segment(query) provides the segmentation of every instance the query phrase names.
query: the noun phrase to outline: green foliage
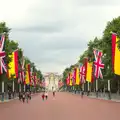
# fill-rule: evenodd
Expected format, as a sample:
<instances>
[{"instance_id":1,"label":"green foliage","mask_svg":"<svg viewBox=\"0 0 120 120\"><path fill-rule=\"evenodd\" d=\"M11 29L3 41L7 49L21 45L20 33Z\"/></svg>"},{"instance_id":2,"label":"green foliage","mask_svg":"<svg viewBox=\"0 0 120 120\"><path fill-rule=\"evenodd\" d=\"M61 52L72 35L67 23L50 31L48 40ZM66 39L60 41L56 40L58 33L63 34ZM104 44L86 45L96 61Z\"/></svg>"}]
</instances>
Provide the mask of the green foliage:
<instances>
[{"instance_id":1,"label":"green foliage","mask_svg":"<svg viewBox=\"0 0 120 120\"><path fill-rule=\"evenodd\" d=\"M37 71L37 76L40 80L41 82L43 78L43 76L40 70Z\"/></svg>"},{"instance_id":2,"label":"green foliage","mask_svg":"<svg viewBox=\"0 0 120 120\"><path fill-rule=\"evenodd\" d=\"M10 30L11 29L7 27L5 22L1 22L0 25L0 33L5 33L7 36L9 34Z\"/></svg>"},{"instance_id":3,"label":"green foliage","mask_svg":"<svg viewBox=\"0 0 120 120\"><path fill-rule=\"evenodd\" d=\"M66 68L63 73L63 81L65 85L66 83L66 79L68 76L69 71L70 73L70 68Z\"/></svg>"}]
</instances>

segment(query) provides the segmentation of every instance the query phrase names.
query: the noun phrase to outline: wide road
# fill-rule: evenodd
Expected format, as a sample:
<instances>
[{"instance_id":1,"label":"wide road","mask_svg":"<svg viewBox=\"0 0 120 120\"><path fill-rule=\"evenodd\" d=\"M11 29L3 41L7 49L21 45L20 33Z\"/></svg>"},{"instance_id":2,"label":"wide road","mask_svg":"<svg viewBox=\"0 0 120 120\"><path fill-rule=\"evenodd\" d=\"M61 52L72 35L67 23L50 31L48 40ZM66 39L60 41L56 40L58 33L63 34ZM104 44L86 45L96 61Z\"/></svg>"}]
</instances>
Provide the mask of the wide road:
<instances>
[{"instance_id":1,"label":"wide road","mask_svg":"<svg viewBox=\"0 0 120 120\"><path fill-rule=\"evenodd\" d=\"M14 100L10 102L6 103L0 103L0 120L120 120L120 103L117 103L108 101L93 99L85 97L82 100L80 96L81 95L73 95L69 93L62 93L62 92L56 94L56 98L54 99L53 100L52 93L49 93L49 98L48 100L43 102L41 99L41 95L34 96L30 102L24 104L18 100Z\"/></svg>"}]
</instances>

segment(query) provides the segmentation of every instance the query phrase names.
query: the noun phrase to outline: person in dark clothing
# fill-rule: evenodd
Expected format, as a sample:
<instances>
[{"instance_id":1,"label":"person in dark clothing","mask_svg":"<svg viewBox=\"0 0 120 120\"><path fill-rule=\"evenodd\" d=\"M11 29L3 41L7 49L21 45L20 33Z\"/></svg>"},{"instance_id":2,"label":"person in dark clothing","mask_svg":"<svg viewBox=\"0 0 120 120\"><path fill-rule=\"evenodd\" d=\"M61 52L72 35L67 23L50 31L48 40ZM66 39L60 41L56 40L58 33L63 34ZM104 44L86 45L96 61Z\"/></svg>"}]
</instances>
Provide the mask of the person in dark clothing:
<instances>
[{"instance_id":1,"label":"person in dark clothing","mask_svg":"<svg viewBox=\"0 0 120 120\"><path fill-rule=\"evenodd\" d=\"M75 93L76 95L76 91L75 89Z\"/></svg>"},{"instance_id":2,"label":"person in dark clothing","mask_svg":"<svg viewBox=\"0 0 120 120\"><path fill-rule=\"evenodd\" d=\"M84 92L82 89L81 94L81 98L83 98Z\"/></svg>"},{"instance_id":3,"label":"person in dark clothing","mask_svg":"<svg viewBox=\"0 0 120 120\"><path fill-rule=\"evenodd\" d=\"M8 94L10 100L11 98L11 91L9 89Z\"/></svg>"},{"instance_id":4,"label":"person in dark clothing","mask_svg":"<svg viewBox=\"0 0 120 120\"><path fill-rule=\"evenodd\" d=\"M14 90L12 93L13 98L14 100L15 94Z\"/></svg>"},{"instance_id":5,"label":"person in dark clothing","mask_svg":"<svg viewBox=\"0 0 120 120\"><path fill-rule=\"evenodd\" d=\"M55 91L53 91L53 97L55 97Z\"/></svg>"},{"instance_id":6,"label":"person in dark clothing","mask_svg":"<svg viewBox=\"0 0 120 120\"><path fill-rule=\"evenodd\" d=\"M20 102L22 98L21 93L22 92L19 92L19 98Z\"/></svg>"},{"instance_id":7,"label":"person in dark clothing","mask_svg":"<svg viewBox=\"0 0 120 120\"><path fill-rule=\"evenodd\" d=\"M31 91L29 94L29 98L31 101Z\"/></svg>"},{"instance_id":8,"label":"person in dark clothing","mask_svg":"<svg viewBox=\"0 0 120 120\"><path fill-rule=\"evenodd\" d=\"M23 93L22 96L23 104L25 101L25 93Z\"/></svg>"},{"instance_id":9,"label":"person in dark clothing","mask_svg":"<svg viewBox=\"0 0 120 120\"><path fill-rule=\"evenodd\" d=\"M26 95L26 100L28 104L29 96L29 92L27 92Z\"/></svg>"},{"instance_id":10,"label":"person in dark clothing","mask_svg":"<svg viewBox=\"0 0 120 120\"><path fill-rule=\"evenodd\" d=\"M45 95L43 92L42 97L43 102L44 101Z\"/></svg>"}]
</instances>

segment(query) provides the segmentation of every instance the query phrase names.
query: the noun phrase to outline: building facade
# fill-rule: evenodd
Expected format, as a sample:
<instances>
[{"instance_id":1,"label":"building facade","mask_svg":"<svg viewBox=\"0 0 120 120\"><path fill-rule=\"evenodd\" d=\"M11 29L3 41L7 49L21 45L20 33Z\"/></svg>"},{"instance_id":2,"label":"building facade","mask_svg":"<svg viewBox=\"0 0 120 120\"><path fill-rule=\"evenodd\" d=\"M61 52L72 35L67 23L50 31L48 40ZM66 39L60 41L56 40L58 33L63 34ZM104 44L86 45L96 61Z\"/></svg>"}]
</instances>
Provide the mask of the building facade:
<instances>
[{"instance_id":1,"label":"building facade","mask_svg":"<svg viewBox=\"0 0 120 120\"><path fill-rule=\"evenodd\" d=\"M46 86L45 85L46 89L46 90L51 91L55 91L53 90L57 91L58 89L58 83L61 77L61 76L56 73L47 73L44 75Z\"/></svg>"}]
</instances>

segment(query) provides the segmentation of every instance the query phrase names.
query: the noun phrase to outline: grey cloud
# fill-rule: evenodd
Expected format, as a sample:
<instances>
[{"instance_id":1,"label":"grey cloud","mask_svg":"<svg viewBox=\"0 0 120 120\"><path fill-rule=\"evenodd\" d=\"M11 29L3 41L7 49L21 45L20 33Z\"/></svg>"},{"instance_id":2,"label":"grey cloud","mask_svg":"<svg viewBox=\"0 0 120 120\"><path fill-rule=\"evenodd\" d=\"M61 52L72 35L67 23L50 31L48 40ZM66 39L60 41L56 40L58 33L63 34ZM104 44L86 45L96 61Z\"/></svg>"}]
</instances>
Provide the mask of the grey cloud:
<instances>
[{"instance_id":1,"label":"grey cloud","mask_svg":"<svg viewBox=\"0 0 120 120\"><path fill-rule=\"evenodd\" d=\"M29 26L21 28L12 28L16 31L25 32L33 32L46 33L59 32L63 31L65 27L64 23L62 22L55 22L51 23L44 23L44 25L34 24L36 25L30 26Z\"/></svg>"},{"instance_id":2,"label":"grey cloud","mask_svg":"<svg viewBox=\"0 0 120 120\"><path fill-rule=\"evenodd\" d=\"M49 40L44 42L44 41L39 44L41 44L40 47L38 43L38 45L41 49L50 50L64 50L69 49L67 50L73 49L77 49L75 50L80 49L84 49L82 48L86 47L86 45L87 41L82 38L78 37L56 37L54 38L55 37L51 38L54 40Z\"/></svg>"},{"instance_id":3,"label":"grey cloud","mask_svg":"<svg viewBox=\"0 0 120 120\"><path fill-rule=\"evenodd\" d=\"M118 5L120 2L119 0L74 0L74 3L75 1L77 5L85 6L83 5L88 6L92 6L90 5L94 6L99 5L97 6L101 6L105 5L103 6L107 5L105 6L114 5Z\"/></svg>"},{"instance_id":4,"label":"grey cloud","mask_svg":"<svg viewBox=\"0 0 120 120\"><path fill-rule=\"evenodd\" d=\"M41 54L43 55L38 57L40 58L36 59L34 58L32 59L36 62L35 63L41 64L45 63L43 64L51 63L49 64L53 63L59 65L65 65L69 62L69 58L71 60L73 60L73 64L75 59L79 58L80 54L82 53L82 49L77 51L74 49L70 49L72 50L60 50L56 52L56 51L49 52L45 54ZM77 55L77 58L76 57Z\"/></svg>"},{"instance_id":5,"label":"grey cloud","mask_svg":"<svg viewBox=\"0 0 120 120\"><path fill-rule=\"evenodd\" d=\"M55 72L58 71L62 73L62 71L66 68L64 67L69 67L70 65L75 63L75 61L77 62L79 58L79 56L82 52L82 50L78 50L78 51L72 49L70 50L64 50L57 52L59 53L53 52L50 54L42 55L41 58L37 59L34 59L34 61L40 69L41 67L43 71L47 71L49 68L50 73L51 71Z\"/></svg>"},{"instance_id":6,"label":"grey cloud","mask_svg":"<svg viewBox=\"0 0 120 120\"><path fill-rule=\"evenodd\" d=\"M57 35L56 34L52 36L49 35L35 34L32 33L32 35L30 34L22 33L20 37L19 38L19 42L22 47L26 49L24 50L30 52L37 51L43 54L47 52L55 51L60 50L72 50L76 49L74 50L84 49L87 45L87 41L84 37L84 36L82 37L75 35L68 34L68 35L62 33ZM19 35L20 34L15 32L16 37L19 36ZM28 45L31 49L28 50Z\"/></svg>"},{"instance_id":7,"label":"grey cloud","mask_svg":"<svg viewBox=\"0 0 120 120\"><path fill-rule=\"evenodd\" d=\"M33 50L35 51L33 53L33 51L29 49L30 50L25 49L25 55L29 56L31 60L35 62L35 63L39 63L41 66L41 64L45 64L49 63L50 64L65 65L71 61L72 60L73 62L71 63L74 63L74 60L77 58L75 57L79 57L82 52L83 49L76 49L78 50L74 49L59 50L55 50L45 51L40 49L40 51Z\"/></svg>"}]
</instances>

